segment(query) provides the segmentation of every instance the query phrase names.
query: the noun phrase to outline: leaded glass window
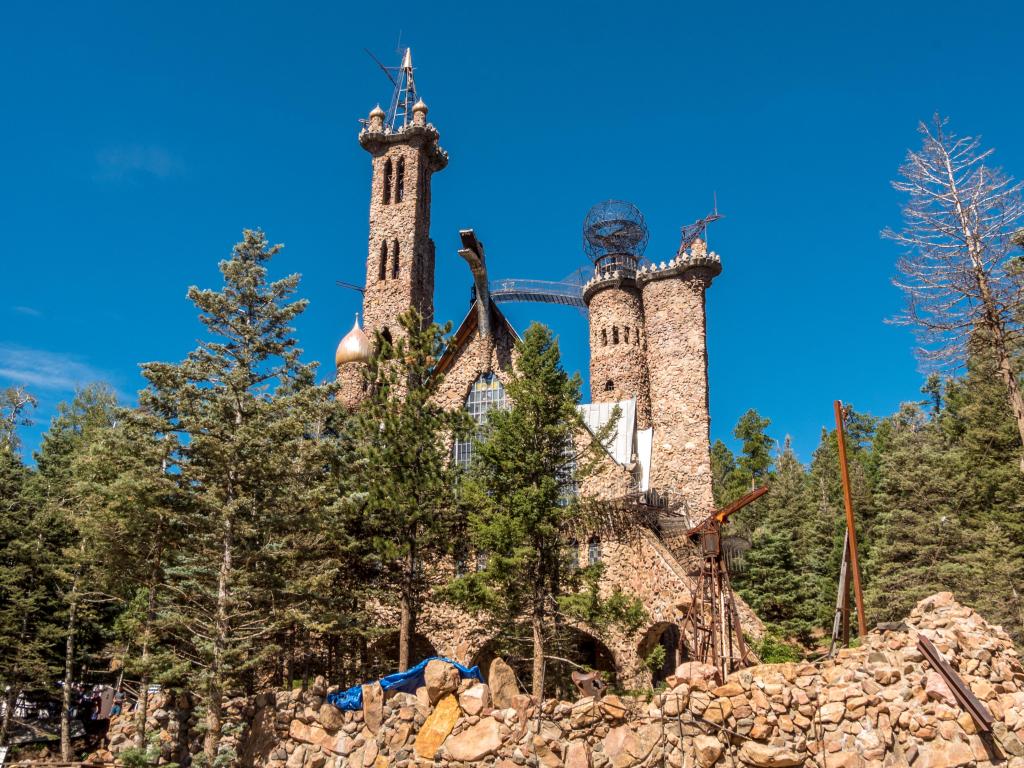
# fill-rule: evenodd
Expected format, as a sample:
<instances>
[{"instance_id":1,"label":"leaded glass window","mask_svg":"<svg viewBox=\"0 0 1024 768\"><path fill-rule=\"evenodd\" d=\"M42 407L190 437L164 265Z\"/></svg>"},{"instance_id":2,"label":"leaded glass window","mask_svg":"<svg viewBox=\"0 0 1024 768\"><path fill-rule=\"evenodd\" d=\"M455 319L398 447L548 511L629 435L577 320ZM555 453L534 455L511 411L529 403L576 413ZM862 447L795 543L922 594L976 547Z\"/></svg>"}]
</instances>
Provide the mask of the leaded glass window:
<instances>
[{"instance_id":1,"label":"leaded glass window","mask_svg":"<svg viewBox=\"0 0 1024 768\"><path fill-rule=\"evenodd\" d=\"M454 447L454 461L460 468L469 468L472 458L473 439L480 439L483 429L487 422L487 414L492 410L506 407L505 391L498 377L492 372L488 372L481 375L473 384L467 397L465 407L469 415L478 427L473 435L469 435L462 439L456 439Z\"/></svg>"}]
</instances>

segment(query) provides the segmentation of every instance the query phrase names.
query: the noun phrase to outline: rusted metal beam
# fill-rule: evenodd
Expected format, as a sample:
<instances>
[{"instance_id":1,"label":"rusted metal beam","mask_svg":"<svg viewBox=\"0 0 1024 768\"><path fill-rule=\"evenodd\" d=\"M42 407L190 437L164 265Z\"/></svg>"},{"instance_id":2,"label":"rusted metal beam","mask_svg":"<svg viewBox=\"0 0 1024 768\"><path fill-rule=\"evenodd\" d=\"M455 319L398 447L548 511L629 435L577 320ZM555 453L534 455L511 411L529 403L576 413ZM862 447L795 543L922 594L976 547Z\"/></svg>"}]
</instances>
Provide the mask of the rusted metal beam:
<instances>
[{"instance_id":1,"label":"rusted metal beam","mask_svg":"<svg viewBox=\"0 0 1024 768\"><path fill-rule=\"evenodd\" d=\"M851 490L845 444L844 429L843 407L841 401L835 400L834 405L840 466L847 530L849 535L850 567L852 571L854 593L857 608L859 637L864 637L867 633L867 628L864 609L857 552L856 535L854 521Z\"/></svg>"},{"instance_id":2,"label":"rusted metal beam","mask_svg":"<svg viewBox=\"0 0 1024 768\"><path fill-rule=\"evenodd\" d=\"M918 649L925 657L932 667L944 680L963 710L967 712L972 718L979 731L987 733L992 732L993 718L991 714L984 705L973 693L963 680L953 669L931 641L926 636L919 634L917 644Z\"/></svg>"},{"instance_id":3,"label":"rusted metal beam","mask_svg":"<svg viewBox=\"0 0 1024 768\"><path fill-rule=\"evenodd\" d=\"M725 522L727 518L767 493L769 490L769 486L761 486L714 513L715 519L719 522Z\"/></svg>"}]
</instances>

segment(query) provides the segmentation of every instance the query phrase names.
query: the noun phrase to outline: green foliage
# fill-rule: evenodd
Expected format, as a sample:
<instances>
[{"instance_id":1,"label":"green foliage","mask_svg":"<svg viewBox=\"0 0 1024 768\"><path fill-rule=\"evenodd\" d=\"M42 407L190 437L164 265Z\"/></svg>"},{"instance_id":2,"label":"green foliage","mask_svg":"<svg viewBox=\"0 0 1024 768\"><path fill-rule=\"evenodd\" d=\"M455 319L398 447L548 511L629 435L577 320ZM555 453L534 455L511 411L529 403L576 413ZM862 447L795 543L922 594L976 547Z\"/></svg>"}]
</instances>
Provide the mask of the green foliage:
<instances>
[{"instance_id":1,"label":"green foliage","mask_svg":"<svg viewBox=\"0 0 1024 768\"><path fill-rule=\"evenodd\" d=\"M778 627L767 625L764 637L754 645L754 651L762 663L771 664L799 661L803 656L802 650L799 646L785 642L783 631Z\"/></svg>"},{"instance_id":2,"label":"green foliage","mask_svg":"<svg viewBox=\"0 0 1024 768\"><path fill-rule=\"evenodd\" d=\"M581 384L578 376L569 377L561 366L559 348L548 329L534 323L517 345L518 357L506 387L511 407L490 413L487 432L474 446L473 464L460 489L468 515L468 532L475 549L488 555L485 569L457 580L448 595L466 607L486 611L497 631L514 636L518 616L530 617L534 692L540 694L542 660L547 646L558 642L563 615L597 625L613 622L638 623L643 608L632 598L617 592L607 601L598 598L599 569L574 569L566 558L565 545L577 533L594 532L587 505L572 491L594 467L602 436L593 441L587 439L577 407Z\"/></svg>"},{"instance_id":3,"label":"green foliage","mask_svg":"<svg viewBox=\"0 0 1024 768\"><path fill-rule=\"evenodd\" d=\"M451 435L468 429L465 413L443 409L435 398L444 378L435 372L450 326L425 325L421 316L413 309L399 317L402 331L393 343L379 334L367 369L368 394L351 425L353 481L362 493L352 502L362 530L367 532L373 554L383 575L378 596L385 603L399 602L403 617L399 654L400 666L414 662L410 658L415 616L431 587L425 563L436 563L449 549L461 516L456 516L455 469L449 460L448 443Z\"/></svg>"},{"instance_id":4,"label":"green foliage","mask_svg":"<svg viewBox=\"0 0 1024 768\"><path fill-rule=\"evenodd\" d=\"M644 665L652 672L660 671L664 665L666 657L666 650L664 646L660 644L656 644L647 655L644 659Z\"/></svg>"}]
</instances>

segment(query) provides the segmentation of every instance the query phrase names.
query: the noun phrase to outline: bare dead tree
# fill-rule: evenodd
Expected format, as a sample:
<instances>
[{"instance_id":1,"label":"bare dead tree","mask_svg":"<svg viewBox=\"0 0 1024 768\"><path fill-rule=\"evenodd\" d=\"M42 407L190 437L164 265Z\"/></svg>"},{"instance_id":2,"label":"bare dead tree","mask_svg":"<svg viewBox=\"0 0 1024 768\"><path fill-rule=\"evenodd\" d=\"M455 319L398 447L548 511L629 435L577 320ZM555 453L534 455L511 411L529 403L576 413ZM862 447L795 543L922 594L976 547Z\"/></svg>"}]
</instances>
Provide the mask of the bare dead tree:
<instances>
[{"instance_id":1,"label":"bare dead tree","mask_svg":"<svg viewBox=\"0 0 1024 768\"><path fill-rule=\"evenodd\" d=\"M892 281L907 295L907 309L892 322L915 327L919 341L918 358L931 367L959 367L966 362L969 342L990 352L1007 391L1008 399L1024 448L1024 402L1019 381L1019 364L1015 354L1022 330L1021 315L1024 282L1008 268L1015 244L1012 238L1024 218L1024 185L986 162L994 150L982 148L979 138L957 136L946 131L947 120L936 115L931 123L918 125L924 142L920 151L909 151L893 188L910 196L903 210L904 225L902 231L885 230L882 235L906 247L906 254L896 263L901 274Z\"/></svg>"},{"instance_id":2,"label":"bare dead tree","mask_svg":"<svg viewBox=\"0 0 1024 768\"><path fill-rule=\"evenodd\" d=\"M0 392L0 444L5 444L12 453L17 451L21 445L16 431L19 426L30 426L33 422L27 415L29 411L37 406L37 400L22 387L8 387Z\"/></svg>"}]
</instances>

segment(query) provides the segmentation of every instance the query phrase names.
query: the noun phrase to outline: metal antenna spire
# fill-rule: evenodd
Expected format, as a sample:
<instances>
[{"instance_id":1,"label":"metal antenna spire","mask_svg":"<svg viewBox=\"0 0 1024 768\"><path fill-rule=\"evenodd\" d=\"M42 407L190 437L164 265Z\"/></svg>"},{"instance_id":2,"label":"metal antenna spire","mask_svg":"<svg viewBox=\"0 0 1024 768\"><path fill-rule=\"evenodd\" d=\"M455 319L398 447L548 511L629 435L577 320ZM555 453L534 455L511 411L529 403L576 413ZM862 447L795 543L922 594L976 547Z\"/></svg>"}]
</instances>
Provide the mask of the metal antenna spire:
<instances>
[{"instance_id":1,"label":"metal antenna spire","mask_svg":"<svg viewBox=\"0 0 1024 768\"><path fill-rule=\"evenodd\" d=\"M414 80L414 69L412 63L411 48L406 48L399 67L389 67L380 62L368 49L364 49L393 83L394 89L386 116L385 127L388 132L400 131L412 123L413 113L413 108L418 101L418 97Z\"/></svg>"}]
</instances>

